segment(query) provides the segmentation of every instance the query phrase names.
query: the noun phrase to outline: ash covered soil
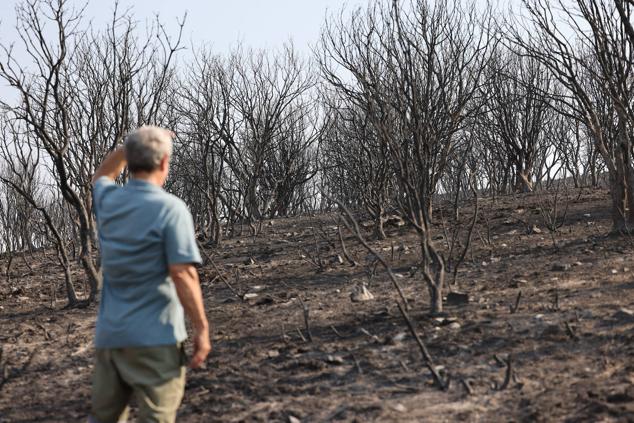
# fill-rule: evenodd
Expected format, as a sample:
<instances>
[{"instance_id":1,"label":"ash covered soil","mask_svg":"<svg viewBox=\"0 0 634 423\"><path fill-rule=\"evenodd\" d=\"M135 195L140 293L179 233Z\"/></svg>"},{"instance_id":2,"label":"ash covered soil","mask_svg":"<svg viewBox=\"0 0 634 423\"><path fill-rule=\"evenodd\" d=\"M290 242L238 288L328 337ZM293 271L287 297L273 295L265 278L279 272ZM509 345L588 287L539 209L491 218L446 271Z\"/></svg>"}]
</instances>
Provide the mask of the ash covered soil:
<instances>
[{"instance_id":1,"label":"ash covered soil","mask_svg":"<svg viewBox=\"0 0 634 423\"><path fill-rule=\"evenodd\" d=\"M257 239L246 235L225 240L221 246L204 250L215 264L207 263L199 270L212 331L213 350L205 369L190 371L178 422L289 421L634 421L634 239L626 236L609 236L608 192L587 189L568 195L566 219L553 240L545 226L543 198L532 194L480 200L480 214L473 236L473 250L468 253L451 290L469 295L468 304L445 304L445 316L429 316L427 291L417 267L417 235L408 226L389 226L387 241L369 241L390 263L408 299L412 320L441 374L452 381L447 391L438 390L396 305L397 294L381 265L374 270L371 257L348 231L344 231L345 244L358 266L339 262L340 249L336 214L267 221ZM61 272L55 264L53 252L16 256L7 281L5 259L0 259L0 346L0 422L84 422L89 406L96 305L83 309L64 310ZM438 246L446 249L457 225L447 208L436 210L434 233ZM474 205L466 203L461 210L459 238L464 240ZM351 292L364 282L375 299L352 303ZM306 329L302 302L309 311L310 336ZM59 287L56 301L52 301L53 286ZM76 268L76 279L82 281L81 269ZM566 209L561 198L558 213ZM511 373L506 362L511 355Z\"/></svg>"}]
</instances>

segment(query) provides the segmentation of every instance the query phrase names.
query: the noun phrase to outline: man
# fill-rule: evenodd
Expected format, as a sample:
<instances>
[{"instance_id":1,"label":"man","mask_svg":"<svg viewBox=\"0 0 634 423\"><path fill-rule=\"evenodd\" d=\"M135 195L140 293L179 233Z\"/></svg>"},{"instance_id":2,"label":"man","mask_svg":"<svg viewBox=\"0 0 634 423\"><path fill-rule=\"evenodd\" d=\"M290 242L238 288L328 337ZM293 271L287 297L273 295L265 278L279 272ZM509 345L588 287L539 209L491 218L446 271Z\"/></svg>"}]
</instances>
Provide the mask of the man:
<instances>
[{"instance_id":1,"label":"man","mask_svg":"<svg viewBox=\"0 0 634 423\"><path fill-rule=\"evenodd\" d=\"M173 422L184 392L185 374L183 344L187 336L184 319L184 311L192 322L194 352L189 367L196 368L203 363L211 348L208 322L205 315L198 275L194 265L201 261L195 238L192 217L185 204L162 189L168 175L173 133L160 127L144 126L127 135L123 146L108 155L93 177L93 206L97 218L104 280L95 334L96 360L93 383L91 422L105 423L123 421L127 418L129 400L134 395L139 407L139 422ZM114 182L127 163L131 177L130 181L122 188Z\"/></svg>"}]
</instances>

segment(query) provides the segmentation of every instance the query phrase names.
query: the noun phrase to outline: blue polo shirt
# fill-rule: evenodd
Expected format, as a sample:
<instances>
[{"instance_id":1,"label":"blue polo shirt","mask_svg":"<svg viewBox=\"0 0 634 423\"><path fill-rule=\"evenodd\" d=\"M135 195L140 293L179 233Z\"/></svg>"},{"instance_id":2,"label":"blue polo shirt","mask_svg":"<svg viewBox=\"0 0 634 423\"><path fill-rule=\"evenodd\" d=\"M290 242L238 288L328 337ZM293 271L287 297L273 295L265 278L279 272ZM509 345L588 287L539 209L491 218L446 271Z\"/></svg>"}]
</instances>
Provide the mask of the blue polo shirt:
<instances>
[{"instance_id":1,"label":"blue polo shirt","mask_svg":"<svg viewBox=\"0 0 634 423\"><path fill-rule=\"evenodd\" d=\"M93 192L93 206L97 219L103 275L103 285L96 328L95 343L96 348L112 348L167 345L184 341L187 337L183 309L178 298L174 284L169 276L168 266L172 264L200 263L201 259L196 242L192 216L184 202L155 185L138 179L132 179L124 186L119 186L108 178L102 177L96 181Z\"/></svg>"}]
</instances>

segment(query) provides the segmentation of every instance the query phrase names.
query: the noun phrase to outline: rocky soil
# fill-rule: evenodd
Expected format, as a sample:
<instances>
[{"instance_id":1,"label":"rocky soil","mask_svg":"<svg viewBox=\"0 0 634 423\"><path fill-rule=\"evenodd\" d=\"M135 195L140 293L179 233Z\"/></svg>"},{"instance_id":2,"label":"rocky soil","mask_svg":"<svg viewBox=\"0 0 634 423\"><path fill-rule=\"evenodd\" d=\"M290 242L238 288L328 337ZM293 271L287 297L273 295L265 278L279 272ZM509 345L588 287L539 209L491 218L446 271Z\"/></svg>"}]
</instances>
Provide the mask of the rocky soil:
<instances>
[{"instance_id":1,"label":"rocky soil","mask_svg":"<svg viewBox=\"0 0 634 423\"><path fill-rule=\"evenodd\" d=\"M200 270L207 310L213 326L213 350L205 369L190 371L179 422L209 422L442 421L634 421L634 238L609 235L608 195L605 191L584 189L560 196L557 212L561 226L554 234L547 229L553 204L533 194L480 200L480 214L473 235L472 247L458 270L455 286L451 272L446 277L451 292L467 295L449 295L443 316L429 316L427 291L418 270L417 236L413 230L395 220L385 241L370 240L370 244L384 256L406 294L415 331L426 345L440 375L451 383L446 391L437 389L419 348L396 305L397 295L386 273L347 230L342 233L355 267L343 257L337 230L337 214L267 221L260 236L235 236L218 247L203 250L209 259ZM6 278L6 259L0 259L0 422L84 422L89 406L93 349L91 343L97 307L64 310L61 274L50 251L17 256ZM434 234L438 246L449 252L454 237L454 258L462 250L474 204L465 203L456 222L448 204L436 209ZM370 227L365 234L371 240Z\"/></svg>"}]
</instances>

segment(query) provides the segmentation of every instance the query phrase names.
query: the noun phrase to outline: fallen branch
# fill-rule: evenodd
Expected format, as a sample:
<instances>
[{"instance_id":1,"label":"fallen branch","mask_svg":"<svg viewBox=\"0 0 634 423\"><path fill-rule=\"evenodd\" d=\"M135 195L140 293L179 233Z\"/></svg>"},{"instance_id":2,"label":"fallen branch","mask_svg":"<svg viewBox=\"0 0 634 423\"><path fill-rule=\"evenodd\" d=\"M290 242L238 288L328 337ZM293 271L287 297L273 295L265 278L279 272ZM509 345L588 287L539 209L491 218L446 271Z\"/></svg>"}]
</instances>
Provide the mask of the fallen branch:
<instances>
[{"instance_id":1,"label":"fallen branch","mask_svg":"<svg viewBox=\"0 0 634 423\"><path fill-rule=\"evenodd\" d=\"M501 391L506 389L509 385L513 377L512 355L510 353L505 361L506 367L505 378L501 386L494 388L498 391Z\"/></svg>"},{"instance_id":2,"label":"fallen branch","mask_svg":"<svg viewBox=\"0 0 634 423\"><path fill-rule=\"evenodd\" d=\"M347 250L344 240L342 232L341 227L342 226L338 225L338 231L340 243L341 245L342 253L345 259L349 262L351 266L356 266L357 264L355 260L351 258Z\"/></svg>"},{"instance_id":3,"label":"fallen branch","mask_svg":"<svg viewBox=\"0 0 634 423\"><path fill-rule=\"evenodd\" d=\"M302 297L298 296L298 299L302 308L305 326L305 330L307 334L309 342L313 342L313 338L311 332L309 322L309 309L308 307L301 298Z\"/></svg>"},{"instance_id":4,"label":"fallen branch","mask_svg":"<svg viewBox=\"0 0 634 423\"><path fill-rule=\"evenodd\" d=\"M242 301L244 301L244 297L239 292L235 290L229 282L222 273L216 264L212 259L206 252L202 247L198 241L197 241L199 248L207 262L211 264L214 269L217 273L217 277L225 284L232 293Z\"/></svg>"},{"instance_id":5,"label":"fallen branch","mask_svg":"<svg viewBox=\"0 0 634 423\"><path fill-rule=\"evenodd\" d=\"M437 387L444 391L448 389L448 381L444 381L434 366L432 358L422 340L417 333L412 322L407 313L400 303L396 303L403 317L404 318L411 333L415 339L423 356L426 366L432 374L435 383Z\"/></svg>"},{"instance_id":6,"label":"fallen branch","mask_svg":"<svg viewBox=\"0 0 634 423\"><path fill-rule=\"evenodd\" d=\"M299 328L296 328L297 331L299 335L303 342L307 342L306 338L304 336Z\"/></svg>"},{"instance_id":7,"label":"fallen branch","mask_svg":"<svg viewBox=\"0 0 634 423\"><path fill-rule=\"evenodd\" d=\"M330 327L337 337L342 338L340 339L345 339L345 337L338 332L336 328L332 325Z\"/></svg>"},{"instance_id":8,"label":"fallen branch","mask_svg":"<svg viewBox=\"0 0 634 423\"><path fill-rule=\"evenodd\" d=\"M472 388L469 380L462 378L460 379L461 383L465 389L468 395L473 395L473 388Z\"/></svg>"},{"instance_id":9,"label":"fallen branch","mask_svg":"<svg viewBox=\"0 0 634 423\"><path fill-rule=\"evenodd\" d=\"M512 314L516 313L519 307L522 293L521 289L518 293L514 306L512 305L509 306L510 310L511 315Z\"/></svg>"},{"instance_id":10,"label":"fallen branch","mask_svg":"<svg viewBox=\"0 0 634 423\"><path fill-rule=\"evenodd\" d=\"M568 335L572 340L576 341L579 339L575 332L568 322L565 322L565 325L566 331Z\"/></svg>"}]
</instances>

